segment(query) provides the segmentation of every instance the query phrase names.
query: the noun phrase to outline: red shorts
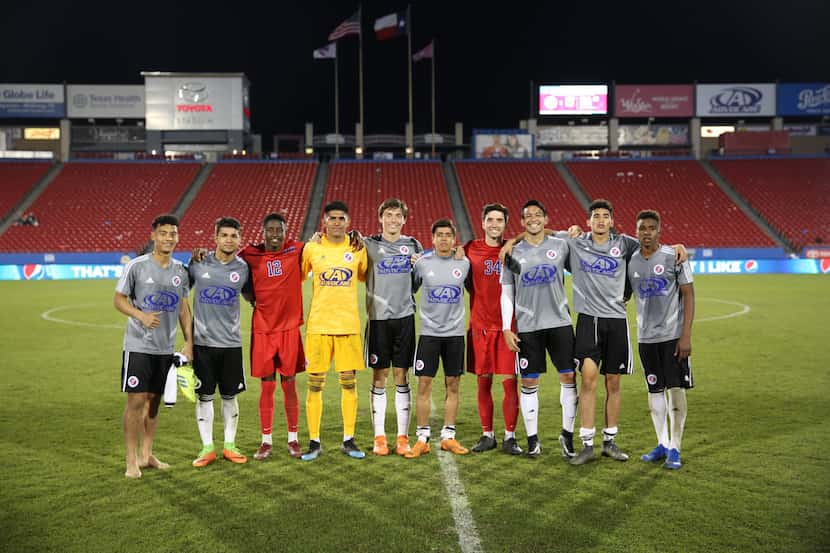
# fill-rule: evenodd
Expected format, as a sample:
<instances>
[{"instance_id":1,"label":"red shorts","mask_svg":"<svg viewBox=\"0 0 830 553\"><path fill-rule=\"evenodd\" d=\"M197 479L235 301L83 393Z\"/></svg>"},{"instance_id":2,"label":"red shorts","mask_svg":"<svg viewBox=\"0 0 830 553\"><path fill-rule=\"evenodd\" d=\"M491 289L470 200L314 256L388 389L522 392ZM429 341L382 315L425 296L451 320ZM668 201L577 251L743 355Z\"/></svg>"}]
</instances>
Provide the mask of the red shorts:
<instances>
[{"instance_id":1,"label":"red shorts","mask_svg":"<svg viewBox=\"0 0 830 553\"><path fill-rule=\"evenodd\" d=\"M515 353L508 348L502 331L498 330L469 329L467 339L467 372L482 375L494 374L511 375L515 374Z\"/></svg>"},{"instance_id":2,"label":"red shorts","mask_svg":"<svg viewBox=\"0 0 830 553\"><path fill-rule=\"evenodd\" d=\"M267 334L253 332L251 338L251 373L253 377L260 378L271 376L277 371L282 376L290 377L305 370L306 361L301 337L300 328Z\"/></svg>"}]
</instances>

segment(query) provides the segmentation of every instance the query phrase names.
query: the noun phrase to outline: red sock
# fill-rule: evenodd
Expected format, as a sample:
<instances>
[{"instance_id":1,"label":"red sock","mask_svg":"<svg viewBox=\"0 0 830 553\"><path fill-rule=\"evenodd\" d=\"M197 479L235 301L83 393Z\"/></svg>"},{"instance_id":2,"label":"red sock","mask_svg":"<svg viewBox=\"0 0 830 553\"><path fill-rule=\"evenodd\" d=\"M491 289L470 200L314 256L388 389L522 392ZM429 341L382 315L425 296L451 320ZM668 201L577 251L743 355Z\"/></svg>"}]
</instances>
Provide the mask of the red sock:
<instances>
[{"instance_id":1,"label":"red sock","mask_svg":"<svg viewBox=\"0 0 830 553\"><path fill-rule=\"evenodd\" d=\"M477 376L477 399L481 425L484 432L492 432L493 424L493 412L494 406L491 392L492 378L489 374L488 376Z\"/></svg>"},{"instance_id":2,"label":"red sock","mask_svg":"<svg viewBox=\"0 0 830 553\"><path fill-rule=\"evenodd\" d=\"M259 401L259 410L262 434L269 436L272 432L274 405L274 395L276 387L276 382L272 380L261 380L261 391Z\"/></svg>"},{"instance_id":3,"label":"red sock","mask_svg":"<svg viewBox=\"0 0 830 553\"><path fill-rule=\"evenodd\" d=\"M517 383L517 378L509 378L502 381L504 390L503 407L503 411L505 422L505 427L506 431L511 432L515 431L518 416L519 406Z\"/></svg>"},{"instance_id":4,"label":"red sock","mask_svg":"<svg viewBox=\"0 0 830 553\"><path fill-rule=\"evenodd\" d=\"M283 398L288 432L298 432L299 405L295 379L292 378L287 380L281 380L281 385L283 393Z\"/></svg>"}]
</instances>

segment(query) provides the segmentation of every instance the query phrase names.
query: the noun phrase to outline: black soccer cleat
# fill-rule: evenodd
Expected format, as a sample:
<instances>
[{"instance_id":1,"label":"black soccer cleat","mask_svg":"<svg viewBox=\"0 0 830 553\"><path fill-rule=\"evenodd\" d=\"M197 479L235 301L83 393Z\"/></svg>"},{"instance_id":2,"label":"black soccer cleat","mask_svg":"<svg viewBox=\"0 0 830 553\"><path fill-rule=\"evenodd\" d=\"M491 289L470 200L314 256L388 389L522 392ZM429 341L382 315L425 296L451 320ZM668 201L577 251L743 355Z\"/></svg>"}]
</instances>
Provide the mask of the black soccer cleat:
<instances>
[{"instance_id":1,"label":"black soccer cleat","mask_svg":"<svg viewBox=\"0 0 830 553\"><path fill-rule=\"evenodd\" d=\"M604 440L601 453L602 456L609 457L615 460L623 462L627 461L629 458L628 454L619 449L614 440Z\"/></svg>"},{"instance_id":2,"label":"black soccer cleat","mask_svg":"<svg viewBox=\"0 0 830 553\"><path fill-rule=\"evenodd\" d=\"M594 451L594 446L585 445L581 451L574 457L569 460L571 465L583 465L590 462L595 460Z\"/></svg>"},{"instance_id":3,"label":"black soccer cleat","mask_svg":"<svg viewBox=\"0 0 830 553\"><path fill-rule=\"evenodd\" d=\"M478 442L471 448L473 452L479 453L491 450L497 448L497 442L495 438L486 435L482 435Z\"/></svg>"},{"instance_id":4,"label":"black soccer cleat","mask_svg":"<svg viewBox=\"0 0 830 553\"><path fill-rule=\"evenodd\" d=\"M503 441L502 447L502 451L508 454L513 455L521 455L524 451L519 447L515 438L508 438Z\"/></svg>"},{"instance_id":5,"label":"black soccer cleat","mask_svg":"<svg viewBox=\"0 0 830 553\"><path fill-rule=\"evenodd\" d=\"M562 457L566 459L570 459L576 456L575 451L573 443L573 433L567 431L563 429L559 437L559 441L561 446Z\"/></svg>"},{"instance_id":6,"label":"black soccer cleat","mask_svg":"<svg viewBox=\"0 0 830 553\"><path fill-rule=\"evenodd\" d=\"M344 441L341 446L341 452L342 452L352 458L361 459L365 457L365 453L359 449L355 443L353 437L351 439Z\"/></svg>"},{"instance_id":7,"label":"black soccer cleat","mask_svg":"<svg viewBox=\"0 0 830 553\"><path fill-rule=\"evenodd\" d=\"M537 435L533 435L528 437L528 447L527 456L533 458L539 457L541 454L541 446Z\"/></svg>"}]
</instances>

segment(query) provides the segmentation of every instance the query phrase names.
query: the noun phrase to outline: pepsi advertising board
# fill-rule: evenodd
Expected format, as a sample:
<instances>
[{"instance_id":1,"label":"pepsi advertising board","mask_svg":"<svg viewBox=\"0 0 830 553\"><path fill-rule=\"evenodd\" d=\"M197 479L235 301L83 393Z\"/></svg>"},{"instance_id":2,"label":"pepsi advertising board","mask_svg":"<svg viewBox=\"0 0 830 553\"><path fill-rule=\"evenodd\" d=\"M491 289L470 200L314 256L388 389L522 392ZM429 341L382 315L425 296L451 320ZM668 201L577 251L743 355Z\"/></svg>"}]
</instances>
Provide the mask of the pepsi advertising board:
<instances>
[{"instance_id":1,"label":"pepsi advertising board","mask_svg":"<svg viewBox=\"0 0 830 553\"><path fill-rule=\"evenodd\" d=\"M82 264L74 265L40 264L26 264L22 265L0 265L0 280L68 280L115 279L120 278L123 273L124 265L102 265Z\"/></svg>"},{"instance_id":2,"label":"pepsi advertising board","mask_svg":"<svg viewBox=\"0 0 830 553\"><path fill-rule=\"evenodd\" d=\"M734 117L738 118L749 117L773 117L776 113L776 84L713 84L697 85L696 96L696 116L701 117Z\"/></svg>"},{"instance_id":3,"label":"pepsi advertising board","mask_svg":"<svg viewBox=\"0 0 830 553\"><path fill-rule=\"evenodd\" d=\"M603 84L597 85L545 85L539 87L539 115L606 115L608 111L608 86Z\"/></svg>"},{"instance_id":4,"label":"pepsi advertising board","mask_svg":"<svg viewBox=\"0 0 830 553\"><path fill-rule=\"evenodd\" d=\"M819 116L830 115L830 83L798 83L796 84L779 84L777 93L778 103L778 115L785 116Z\"/></svg>"},{"instance_id":5,"label":"pepsi advertising board","mask_svg":"<svg viewBox=\"0 0 830 553\"><path fill-rule=\"evenodd\" d=\"M689 261L693 274L830 274L830 259L750 259L748 260L693 260Z\"/></svg>"}]
</instances>

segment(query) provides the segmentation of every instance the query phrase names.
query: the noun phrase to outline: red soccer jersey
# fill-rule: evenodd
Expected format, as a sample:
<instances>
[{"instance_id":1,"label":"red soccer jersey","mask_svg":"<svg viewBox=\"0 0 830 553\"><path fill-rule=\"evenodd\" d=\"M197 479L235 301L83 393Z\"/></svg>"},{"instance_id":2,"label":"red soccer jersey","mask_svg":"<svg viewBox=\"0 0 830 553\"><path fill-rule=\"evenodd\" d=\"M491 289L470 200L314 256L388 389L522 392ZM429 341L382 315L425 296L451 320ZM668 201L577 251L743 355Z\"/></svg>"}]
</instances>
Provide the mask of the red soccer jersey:
<instances>
[{"instance_id":1,"label":"red soccer jersey","mask_svg":"<svg viewBox=\"0 0 830 553\"><path fill-rule=\"evenodd\" d=\"M249 245L238 254L249 266L253 291L256 302L252 318L252 332L267 333L290 330L300 327L303 323L301 256L303 243L287 239L282 250L275 252L266 251L263 245Z\"/></svg>"},{"instance_id":2,"label":"red soccer jersey","mask_svg":"<svg viewBox=\"0 0 830 553\"><path fill-rule=\"evenodd\" d=\"M500 301L501 291L500 277L501 269L501 264L498 257L501 246L488 246L484 239L477 239L467 243L464 247L465 253L470 261L471 266L470 271L471 287L469 291L471 312L470 323L470 328L477 330L502 330Z\"/></svg>"}]
</instances>

